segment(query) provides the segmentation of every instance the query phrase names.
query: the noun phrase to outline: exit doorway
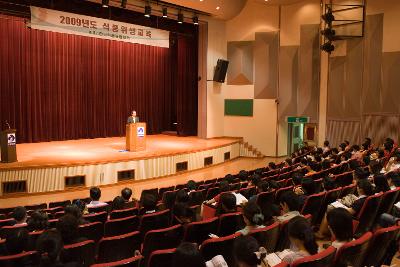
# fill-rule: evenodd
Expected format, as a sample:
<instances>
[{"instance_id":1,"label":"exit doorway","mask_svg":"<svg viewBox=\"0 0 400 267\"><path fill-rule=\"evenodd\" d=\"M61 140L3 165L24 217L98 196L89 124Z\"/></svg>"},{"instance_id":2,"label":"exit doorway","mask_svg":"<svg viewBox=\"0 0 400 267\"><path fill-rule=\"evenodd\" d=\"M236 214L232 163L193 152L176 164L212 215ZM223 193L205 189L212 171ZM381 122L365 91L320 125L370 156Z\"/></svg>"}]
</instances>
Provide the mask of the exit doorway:
<instances>
[{"instance_id":1,"label":"exit doorway","mask_svg":"<svg viewBox=\"0 0 400 267\"><path fill-rule=\"evenodd\" d=\"M290 156L291 154L299 149L303 146L304 136L304 127L305 123L295 122L288 122L288 155Z\"/></svg>"}]
</instances>

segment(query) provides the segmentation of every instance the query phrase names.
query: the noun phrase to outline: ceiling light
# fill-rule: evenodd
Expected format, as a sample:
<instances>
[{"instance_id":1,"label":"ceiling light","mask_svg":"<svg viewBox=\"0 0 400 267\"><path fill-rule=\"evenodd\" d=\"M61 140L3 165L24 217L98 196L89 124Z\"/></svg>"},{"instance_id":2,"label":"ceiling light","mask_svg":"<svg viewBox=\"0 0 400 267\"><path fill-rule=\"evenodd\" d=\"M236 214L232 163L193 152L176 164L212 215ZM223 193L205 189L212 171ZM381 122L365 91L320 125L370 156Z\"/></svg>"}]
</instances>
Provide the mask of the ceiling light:
<instances>
[{"instance_id":1,"label":"ceiling light","mask_svg":"<svg viewBox=\"0 0 400 267\"><path fill-rule=\"evenodd\" d=\"M168 14L167 9L166 7L163 7L162 12L163 13L162 17L167 18L168 17L167 12Z\"/></svg>"},{"instance_id":2,"label":"ceiling light","mask_svg":"<svg viewBox=\"0 0 400 267\"><path fill-rule=\"evenodd\" d=\"M178 23L181 24L183 23L184 17L182 13L180 11L178 14Z\"/></svg>"},{"instance_id":3,"label":"ceiling light","mask_svg":"<svg viewBox=\"0 0 400 267\"><path fill-rule=\"evenodd\" d=\"M145 8L145 15L143 16L147 17L150 17L151 15L151 6L150 5L146 5Z\"/></svg>"},{"instance_id":4,"label":"ceiling light","mask_svg":"<svg viewBox=\"0 0 400 267\"><path fill-rule=\"evenodd\" d=\"M199 24L199 20L197 15L194 15L192 19L193 20L193 24L195 25L198 25Z\"/></svg>"},{"instance_id":5,"label":"ceiling light","mask_svg":"<svg viewBox=\"0 0 400 267\"><path fill-rule=\"evenodd\" d=\"M122 8L126 8L127 0L121 0L121 6Z\"/></svg>"},{"instance_id":6,"label":"ceiling light","mask_svg":"<svg viewBox=\"0 0 400 267\"><path fill-rule=\"evenodd\" d=\"M102 7L107 8L109 3L109 0L102 0Z\"/></svg>"},{"instance_id":7,"label":"ceiling light","mask_svg":"<svg viewBox=\"0 0 400 267\"><path fill-rule=\"evenodd\" d=\"M216 9L219 10L220 8L221 7L217 6Z\"/></svg>"}]
</instances>

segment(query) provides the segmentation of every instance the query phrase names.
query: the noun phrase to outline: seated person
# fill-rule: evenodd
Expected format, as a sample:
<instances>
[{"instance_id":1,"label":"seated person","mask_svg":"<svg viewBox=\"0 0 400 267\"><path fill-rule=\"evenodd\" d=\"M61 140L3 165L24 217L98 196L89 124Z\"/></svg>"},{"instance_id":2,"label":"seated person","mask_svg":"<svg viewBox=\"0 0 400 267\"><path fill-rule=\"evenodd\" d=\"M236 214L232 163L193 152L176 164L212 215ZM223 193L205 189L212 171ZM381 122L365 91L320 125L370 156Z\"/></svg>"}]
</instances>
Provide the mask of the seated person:
<instances>
[{"instance_id":1,"label":"seated person","mask_svg":"<svg viewBox=\"0 0 400 267\"><path fill-rule=\"evenodd\" d=\"M279 222L283 222L288 221L293 218L300 215L299 208L300 210L300 201L298 195L291 191L287 191L289 192L285 192L280 196L279 203L282 210L282 215L275 218L275 220Z\"/></svg>"},{"instance_id":2,"label":"seated person","mask_svg":"<svg viewBox=\"0 0 400 267\"><path fill-rule=\"evenodd\" d=\"M197 220L195 215L192 209L185 203L180 202L175 204L173 209L173 213L175 221L180 224L187 224Z\"/></svg>"},{"instance_id":3,"label":"seated person","mask_svg":"<svg viewBox=\"0 0 400 267\"><path fill-rule=\"evenodd\" d=\"M190 198L189 194L185 191L187 190L182 189L177 192L176 197L175 204L179 203L183 203L187 205L189 204Z\"/></svg>"},{"instance_id":4,"label":"seated person","mask_svg":"<svg viewBox=\"0 0 400 267\"><path fill-rule=\"evenodd\" d=\"M71 205L67 205L64 209L65 213L65 215L69 214L73 216L77 219L79 225L87 224L89 222L84 219L80 208L75 204Z\"/></svg>"},{"instance_id":5,"label":"seated person","mask_svg":"<svg viewBox=\"0 0 400 267\"><path fill-rule=\"evenodd\" d=\"M78 226L79 226L77 218L70 214L66 214L57 221L56 227L62 238L64 245L72 244L84 241L87 240L84 238L79 236L78 231Z\"/></svg>"},{"instance_id":6,"label":"seated person","mask_svg":"<svg viewBox=\"0 0 400 267\"><path fill-rule=\"evenodd\" d=\"M63 247L62 239L59 232L53 229L52 230L48 230L39 236L37 243L36 249L40 255L39 264L40 267L48 266L55 267L76 267L81 266L75 262L61 263L59 259L60 253Z\"/></svg>"},{"instance_id":7,"label":"seated person","mask_svg":"<svg viewBox=\"0 0 400 267\"><path fill-rule=\"evenodd\" d=\"M156 196L155 196L152 194L145 194L143 197L141 205L142 205L142 207L139 212L139 215L151 214L156 212L157 210L157 201Z\"/></svg>"},{"instance_id":8,"label":"seated person","mask_svg":"<svg viewBox=\"0 0 400 267\"><path fill-rule=\"evenodd\" d=\"M250 178L250 180L248 186L249 187L253 186L257 186L261 181L261 176L257 174L253 174Z\"/></svg>"},{"instance_id":9,"label":"seated person","mask_svg":"<svg viewBox=\"0 0 400 267\"><path fill-rule=\"evenodd\" d=\"M275 253L281 258L283 262L290 264L297 260L308 256L318 254L318 246L315 240L313 231L310 224L304 217L300 216L296 216L288 222L288 234L291 245L290 248L296 248L296 250L291 249L287 249L284 251Z\"/></svg>"},{"instance_id":10,"label":"seated person","mask_svg":"<svg viewBox=\"0 0 400 267\"><path fill-rule=\"evenodd\" d=\"M323 178L323 181L322 185L325 192L336 189L337 187L337 185L335 181L332 177L327 176Z\"/></svg>"},{"instance_id":11,"label":"seated person","mask_svg":"<svg viewBox=\"0 0 400 267\"><path fill-rule=\"evenodd\" d=\"M131 202L132 191L131 189L126 187L127 188L122 189L121 192L121 196L124 200L124 209L132 208L136 207L137 204L137 200L133 198Z\"/></svg>"},{"instance_id":12,"label":"seated person","mask_svg":"<svg viewBox=\"0 0 400 267\"><path fill-rule=\"evenodd\" d=\"M294 192L298 195L299 195L300 204L301 208L304 204L308 196L315 194L317 190L315 181L311 178L305 177L302 179L301 186L301 188L297 187Z\"/></svg>"},{"instance_id":13,"label":"seated person","mask_svg":"<svg viewBox=\"0 0 400 267\"><path fill-rule=\"evenodd\" d=\"M237 193L230 191L230 187L228 182L224 181L222 181L219 186L219 189L220 193L216 196L210 200L206 201L205 203L210 205L211 204L218 203L220 199L221 195L227 192L231 192L235 197L238 206L239 205L240 205L247 201L247 200L244 196L239 193Z\"/></svg>"},{"instance_id":14,"label":"seated person","mask_svg":"<svg viewBox=\"0 0 400 267\"><path fill-rule=\"evenodd\" d=\"M92 187L91 189L90 187L90 195L91 201L87 206L87 208L91 208L102 207L109 205L107 203L99 201L101 196L101 192L100 188L96 187Z\"/></svg>"},{"instance_id":15,"label":"seated person","mask_svg":"<svg viewBox=\"0 0 400 267\"><path fill-rule=\"evenodd\" d=\"M217 204L216 212L216 216L221 216L219 215L230 213L237 212L237 207L236 198L234 194L228 192L221 194L220 200Z\"/></svg>"},{"instance_id":16,"label":"seated person","mask_svg":"<svg viewBox=\"0 0 400 267\"><path fill-rule=\"evenodd\" d=\"M197 185L195 181L191 180L190 179L187 183L186 187L189 192L188 191L189 195L192 191L193 192L197 190Z\"/></svg>"},{"instance_id":17,"label":"seated person","mask_svg":"<svg viewBox=\"0 0 400 267\"><path fill-rule=\"evenodd\" d=\"M123 198L120 196L116 196L113 200L111 205L111 209L112 211L119 210L123 210L125 206L125 202L124 198Z\"/></svg>"},{"instance_id":18,"label":"seated person","mask_svg":"<svg viewBox=\"0 0 400 267\"><path fill-rule=\"evenodd\" d=\"M21 253L28 250L27 249L29 239L29 235L28 230L24 228L21 228L16 230L9 233L6 238L4 247L1 252L0 250L1 255L5 256L9 255L13 255Z\"/></svg>"},{"instance_id":19,"label":"seated person","mask_svg":"<svg viewBox=\"0 0 400 267\"><path fill-rule=\"evenodd\" d=\"M78 207L79 211L80 211L81 215L85 215L89 213L87 207L87 205L85 201L80 199L77 199L73 201L72 204Z\"/></svg>"},{"instance_id":20,"label":"seated person","mask_svg":"<svg viewBox=\"0 0 400 267\"><path fill-rule=\"evenodd\" d=\"M221 255L216 256L206 263L204 259L196 244L191 243L187 242L182 242L176 249L175 253L174 253L172 266L176 266L176 267L180 266L203 267L226 267L228 266L225 261Z\"/></svg>"},{"instance_id":21,"label":"seated person","mask_svg":"<svg viewBox=\"0 0 400 267\"><path fill-rule=\"evenodd\" d=\"M400 187L400 174L396 172L390 172L386 174L387 179L391 189L392 190L397 189L395 188Z\"/></svg>"},{"instance_id":22,"label":"seated person","mask_svg":"<svg viewBox=\"0 0 400 267\"><path fill-rule=\"evenodd\" d=\"M366 179L357 181L357 187L358 197L351 195L346 196L343 198L330 204L327 209L328 211L334 208L339 208L337 207L345 208L353 217L357 217L358 214L361 210L364 203L368 196L373 195L373 187L371 183ZM317 238L324 239L329 233L327 218L326 213L321 223L319 231L316 234Z\"/></svg>"},{"instance_id":23,"label":"seated person","mask_svg":"<svg viewBox=\"0 0 400 267\"><path fill-rule=\"evenodd\" d=\"M48 217L47 213L41 210L35 210L35 211L31 213L30 218L28 218L27 223L27 229L31 232L41 231L46 230L49 226Z\"/></svg>"},{"instance_id":24,"label":"seated person","mask_svg":"<svg viewBox=\"0 0 400 267\"><path fill-rule=\"evenodd\" d=\"M379 175L374 175L373 180L375 186L374 191L375 193L379 193L389 191L391 190L387 180L386 176L382 174L377 174Z\"/></svg>"},{"instance_id":25,"label":"seated person","mask_svg":"<svg viewBox=\"0 0 400 267\"><path fill-rule=\"evenodd\" d=\"M15 221L15 226L22 226L26 225L27 216L27 212L25 207L19 206L14 209L12 213L12 217Z\"/></svg>"},{"instance_id":26,"label":"seated person","mask_svg":"<svg viewBox=\"0 0 400 267\"><path fill-rule=\"evenodd\" d=\"M130 117L128 117L127 122L128 124L132 123L136 123L139 122L139 116L138 118L137 114L135 110L133 110Z\"/></svg>"},{"instance_id":27,"label":"seated person","mask_svg":"<svg viewBox=\"0 0 400 267\"><path fill-rule=\"evenodd\" d=\"M353 220L352 216L346 209L342 208L335 208L327 212L327 218L328 226L332 236L335 236L335 240L330 244L337 249L338 249L344 244L353 240Z\"/></svg>"},{"instance_id":28,"label":"seated person","mask_svg":"<svg viewBox=\"0 0 400 267\"><path fill-rule=\"evenodd\" d=\"M261 211L260 207L257 205L255 201L250 201L246 203L245 203L243 207L242 212L243 219L246 225L244 228L236 232L243 234L241 235L248 235L252 230L265 227L264 224L264 216ZM272 215L271 218L272 220Z\"/></svg>"},{"instance_id":29,"label":"seated person","mask_svg":"<svg viewBox=\"0 0 400 267\"><path fill-rule=\"evenodd\" d=\"M267 253L266 249L264 247L260 247L257 241L254 237L250 236L241 236L236 238L234 243L233 254L236 263L238 267L263 267L268 266L265 260Z\"/></svg>"}]
</instances>

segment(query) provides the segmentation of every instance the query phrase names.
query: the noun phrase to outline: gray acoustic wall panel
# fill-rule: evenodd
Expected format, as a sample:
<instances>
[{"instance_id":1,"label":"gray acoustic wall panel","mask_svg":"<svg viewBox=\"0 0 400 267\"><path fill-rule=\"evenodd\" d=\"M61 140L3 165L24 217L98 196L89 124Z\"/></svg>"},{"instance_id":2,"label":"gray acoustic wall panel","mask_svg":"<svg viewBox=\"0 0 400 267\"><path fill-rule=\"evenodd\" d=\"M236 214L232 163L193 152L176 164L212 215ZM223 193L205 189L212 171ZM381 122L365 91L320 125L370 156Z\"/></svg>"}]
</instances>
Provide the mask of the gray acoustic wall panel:
<instances>
[{"instance_id":1,"label":"gray acoustic wall panel","mask_svg":"<svg viewBox=\"0 0 400 267\"><path fill-rule=\"evenodd\" d=\"M230 85L244 85L253 84L253 42L249 41L232 41L228 42L227 49L229 64L227 75L227 83Z\"/></svg>"},{"instance_id":2,"label":"gray acoustic wall panel","mask_svg":"<svg viewBox=\"0 0 400 267\"><path fill-rule=\"evenodd\" d=\"M254 99L272 99L276 98L277 94L278 67L279 37L279 32L255 32L254 57L255 74L254 91Z\"/></svg>"},{"instance_id":3,"label":"gray acoustic wall panel","mask_svg":"<svg viewBox=\"0 0 400 267\"><path fill-rule=\"evenodd\" d=\"M300 30L299 66L299 78L298 101L298 112L303 116L308 116L311 118L311 122L318 122L319 89L320 85L319 77L320 67L319 25L310 24L308 25L301 25Z\"/></svg>"},{"instance_id":4,"label":"gray acoustic wall panel","mask_svg":"<svg viewBox=\"0 0 400 267\"><path fill-rule=\"evenodd\" d=\"M298 76L298 56L299 46L280 46L279 69L279 100L278 113L281 121L287 116L293 116L297 115L297 106Z\"/></svg>"}]
</instances>

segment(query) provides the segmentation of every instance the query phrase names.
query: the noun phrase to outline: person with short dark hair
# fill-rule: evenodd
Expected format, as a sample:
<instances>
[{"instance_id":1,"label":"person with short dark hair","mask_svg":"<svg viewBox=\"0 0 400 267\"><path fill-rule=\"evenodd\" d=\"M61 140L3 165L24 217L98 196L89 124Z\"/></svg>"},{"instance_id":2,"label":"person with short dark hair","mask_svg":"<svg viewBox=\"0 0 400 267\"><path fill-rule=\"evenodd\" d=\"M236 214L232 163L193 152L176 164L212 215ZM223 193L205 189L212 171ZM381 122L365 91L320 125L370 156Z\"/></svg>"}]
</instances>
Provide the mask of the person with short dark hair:
<instances>
[{"instance_id":1,"label":"person with short dark hair","mask_svg":"<svg viewBox=\"0 0 400 267\"><path fill-rule=\"evenodd\" d=\"M46 231L40 235L37 241L36 249L40 256L40 260L39 267L76 267L81 266L75 262L61 263L59 257L64 244L63 245L61 234L56 230L52 229Z\"/></svg>"},{"instance_id":2,"label":"person with short dark hair","mask_svg":"<svg viewBox=\"0 0 400 267\"><path fill-rule=\"evenodd\" d=\"M262 213L260 208L255 201L248 201L242 208L242 213L243 219L246 225L244 228L236 232L243 234L241 235L246 235L250 233L252 230L265 227L264 222L264 216Z\"/></svg>"},{"instance_id":3,"label":"person with short dark hair","mask_svg":"<svg viewBox=\"0 0 400 267\"><path fill-rule=\"evenodd\" d=\"M125 202L124 198L120 196L116 196L113 200L111 205L111 209L112 211L119 210L123 210L125 206Z\"/></svg>"},{"instance_id":4,"label":"person with short dark hair","mask_svg":"<svg viewBox=\"0 0 400 267\"><path fill-rule=\"evenodd\" d=\"M327 212L327 218L328 226L332 236L334 235L336 239L331 245L337 249L338 249L344 244L351 241L353 238L353 220L352 216L346 209L342 208L335 208Z\"/></svg>"},{"instance_id":5,"label":"person with short dark hair","mask_svg":"<svg viewBox=\"0 0 400 267\"><path fill-rule=\"evenodd\" d=\"M198 248L196 244L187 242L182 242L176 249L176 250L173 257L173 262L172 266L177 267L185 266L202 267L206 267L206 264L203 257Z\"/></svg>"},{"instance_id":6,"label":"person with short dark hair","mask_svg":"<svg viewBox=\"0 0 400 267\"><path fill-rule=\"evenodd\" d=\"M56 225L57 230L60 232L62 239L64 244L71 244L80 242L84 240L83 238L79 237L78 230L78 225L79 227L78 221L76 217L70 214L66 214L59 219Z\"/></svg>"},{"instance_id":7,"label":"person with short dark hair","mask_svg":"<svg viewBox=\"0 0 400 267\"><path fill-rule=\"evenodd\" d=\"M271 170L275 170L277 168L275 163L273 162L269 162L268 165L268 169Z\"/></svg>"},{"instance_id":8,"label":"person with short dark hair","mask_svg":"<svg viewBox=\"0 0 400 267\"><path fill-rule=\"evenodd\" d=\"M140 215L155 213L157 210L157 200L155 195L148 193L143 196L141 206L142 204L142 208L139 213L140 213Z\"/></svg>"},{"instance_id":9,"label":"person with short dark hair","mask_svg":"<svg viewBox=\"0 0 400 267\"><path fill-rule=\"evenodd\" d=\"M301 216L299 211L301 207L300 204L299 196L293 192L291 191L287 191L282 194L279 199L279 203L282 210L282 215L277 217L275 221L282 222L287 221L297 216Z\"/></svg>"},{"instance_id":10,"label":"person with short dark hair","mask_svg":"<svg viewBox=\"0 0 400 267\"><path fill-rule=\"evenodd\" d=\"M7 236L5 242L5 250L3 253L6 255L13 255L21 253L25 251L26 251L29 238L28 230L24 228L20 228L10 232Z\"/></svg>"},{"instance_id":11,"label":"person with short dark hair","mask_svg":"<svg viewBox=\"0 0 400 267\"><path fill-rule=\"evenodd\" d=\"M222 194L221 194L220 198L217 204L216 215L217 216L219 216L223 214L232 213L237 211L236 201L236 197L232 193L226 192Z\"/></svg>"},{"instance_id":12,"label":"person with short dark hair","mask_svg":"<svg viewBox=\"0 0 400 267\"><path fill-rule=\"evenodd\" d=\"M186 187L189 191L189 193L197 190L197 185L195 181L193 180L189 180L187 183Z\"/></svg>"},{"instance_id":13,"label":"person with short dark hair","mask_svg":"<svg viewBox=\"0 0 400 267\"><path fill-rule=\"evenodd\" d=\"M354 177L356 181L364 179L367 179L369 177L369 173L363 168L359 167L354 170L353 178Z\"/></svg>"},{"instance_id":14,"label":"person with short dark hair","mask_svg":"<svg viewBox=\"0 0 400 267\"><path fill-rule=\"evenodd\" d=\"M96 187L91 187L90 190L90 195L91 201L87 206L87 208L91 208L107 206L108 204L104 202L99 201L101 196L101 192L100 188Z\"/></svg>"},{"instance_id":15,"label":"person with short dark hair","mask_svg":"<svg viewBox=\"0 0 400 267\"><path fill-rule=\"evenodd\" d=\"M383 192L383 193L388 191L391 190L387 180L386 176L382 174L378 174L380 175L375 175L373 178L374 186L375 184L374 192L377 193Z\"/></svg>"},{"instance_id":16,"label":"person with short dark hair","mask_svg":"<svg viewBox=\"0 0 400 267\"><path fill-rule=\"evenodd\" d=\"M324 142L324 146L323 144L324 148L323 146L323 152L324 154L330 151L329 141L327 140L325 141Z\"/></svg>"},{"instance_id":17,"label":"person with short dark hair","mask_svg":"<svg viewBox=\"0 0 400 267\"><path fill-rule=\"evenodd\" d=\"M68 214L69 214L73 216L78 220L78 224L81 225L89 223L85 220L84 221L83 215L81 209L75 204L71 204L73 205L67 205L64 209L65 215Z\"/></svg>"},{"instance_id":18,"label":"person with short dark hair","mask_svg":"<svg viewBox=\"0 0 400 267\"><path fill-rule=\"evenodd\" d=\"M46 230L49 226L48 217L47 213L41 210L36 210L34 211L33 211L27 221L27 228L30 232L41 231Z\"/></svg>"},{"instance_id":19,"label":"person with short dark hair","mask_svg":"<svg viewBox=\"0 0 400 267\"><path fill-rule=\"evenodd\" d=\"M12 213L12 217L15 221L16 222L15 225L26 225L27 216L27 212L25 207L21 206L15 207Z\"/></svg>"},{"instance_id":20,"label":"person with short dark hair","mask_svg":"<svg viewBox=\"0 0 400 267\"><path fill-rule=\"evenodd\" d=\"M400 187L400 174L396 172L390 172L386 174L386 176L388 180L390 186L392 190L398 187Z\"/></svg>"},{"instance_id":21,"label":"person with short dark hair","mask_svg":"<svg viewBox=\"0 0 400 267\"><path fill-rule=\"evenodd\" d=\"M325 191L329 191L337 188L337 185L335 181L332 177L327 176L323 178L323 182L322 184Z\"/></svg>"},{"instance_id":22,"label":"person with short dark hair","mask_svg":"<svg viewBox=\"0 0 400 267\"><path fill-rule=\"evenodd\" d=\"M253 174L250 178L249 187L252 186L256 186L260 181L261 183L261 176L257 174Z\"/></svg>"},{"instance_id":23,"label":"person with short dark hair","mask_svg":"<svg viewBox=\"0 0 400 267\"><path fill-rule=\"evenodd\" d=\"M132 194L132 190L129 188L125 187L125 188L121 190L121 196L124 200L124 209L132 208L136 207L137 203L137 200L133 199L131 201Z\"/></svg>"},{"instance_id":24,"label":"person with short dark hair","mask_svg":"<svg viewBox=\"0 0 400 267\"><path fill-rule=\"evenodd\" d=\"M233 250L233 255L236 263L238 267L252 267L267 266L265 258L267 256L267 252L264 247L260 247L257 241L254 237L246 235L248 236L241 236L235 239Z\"/></svg>"},{"instance_id":25,"label":"person with short dark hair","mask_svg":"<svg viewBox=\"0 0 400 267\"><path fill-rule=\"evenodd\" d=\"M295 190L294 188L296 194L299 195L300 206L303 206L308 196L315 194L316 192L317 187L315 182L312 178L306 177L305 176L302 180L301 187L299 188L298 186Z\"/></svg>"}]
</instances>

